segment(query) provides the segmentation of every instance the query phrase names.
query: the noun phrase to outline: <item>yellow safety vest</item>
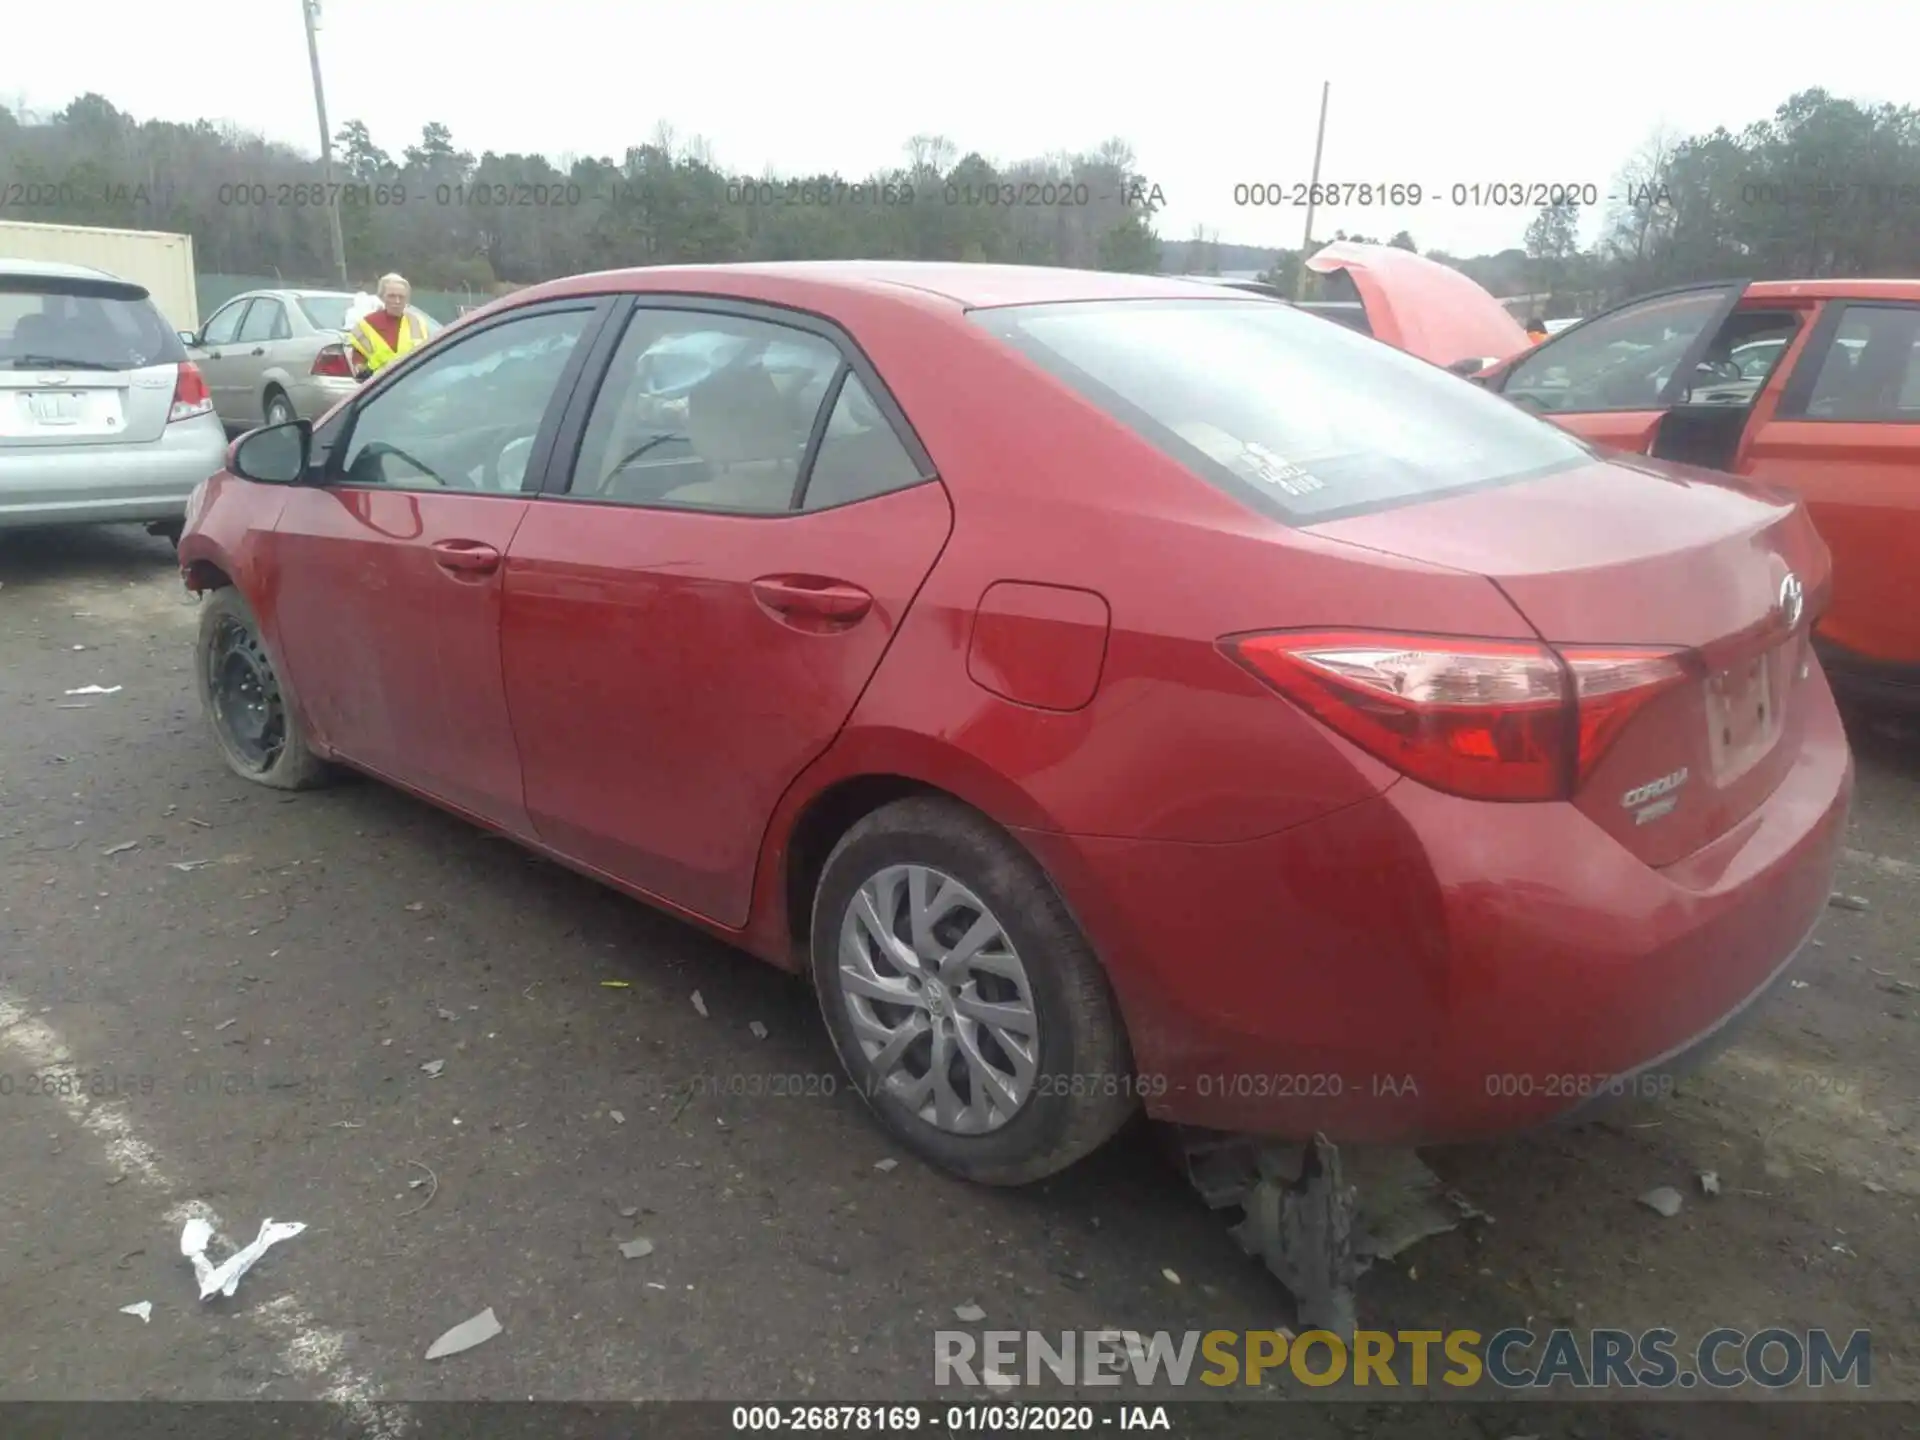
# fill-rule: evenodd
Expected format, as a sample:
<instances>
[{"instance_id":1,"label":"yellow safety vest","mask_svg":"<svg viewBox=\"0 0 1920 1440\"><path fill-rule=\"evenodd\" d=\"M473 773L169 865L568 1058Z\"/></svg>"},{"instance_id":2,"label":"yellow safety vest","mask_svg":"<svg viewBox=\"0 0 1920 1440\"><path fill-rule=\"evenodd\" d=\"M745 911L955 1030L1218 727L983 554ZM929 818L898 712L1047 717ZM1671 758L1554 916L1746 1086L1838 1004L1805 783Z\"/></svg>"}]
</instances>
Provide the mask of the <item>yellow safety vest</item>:
<instances>
[{"instance_id":1,"label":"yellow safety vest","mask_svg":"<svg viewBox=\"0 0 1920 1440\"><path fill-rule=\"evenodd\" d=\"M397 349L388 345L384 338L370 324L370 317L363 317L354 327L351 337L353 346L361 355L370 371L376 372L425 342L426 336L424 324L417 315L409 312L402 317Z\"/></svg>"}]
</instances>

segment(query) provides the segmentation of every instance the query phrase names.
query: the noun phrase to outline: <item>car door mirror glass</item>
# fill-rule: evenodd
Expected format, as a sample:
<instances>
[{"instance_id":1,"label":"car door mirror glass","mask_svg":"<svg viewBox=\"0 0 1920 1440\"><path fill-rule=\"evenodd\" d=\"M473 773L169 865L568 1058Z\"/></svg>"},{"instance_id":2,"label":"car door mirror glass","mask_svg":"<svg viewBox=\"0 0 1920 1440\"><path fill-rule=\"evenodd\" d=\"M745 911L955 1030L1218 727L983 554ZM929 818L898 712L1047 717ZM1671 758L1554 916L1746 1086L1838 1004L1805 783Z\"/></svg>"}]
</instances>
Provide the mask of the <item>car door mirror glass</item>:
<instances>
[{"instance_id":1,"label":"car door mirror glass","mask_svg":"<svg viewBox=\"0 0 1920 1440\"><path fill-rule=\"evenodd\" d=\"M200 344L200 338L197 332L185 330L177 330L176 334L180 341L189 348L198 348Z\"/></svg>"},{"instance_id":2,"label":"car door mirror glass","mask_svg":"<svg viewBox=\"0 0 1920 1440\"><path fill-rule=\"evenodd\" d=\"M229 451L228 469L240 478L266 484L295 484L302 480L308 470L312 439L311 423L303 419L250 431L235 442Z\"/></svg>"}]
</instances>

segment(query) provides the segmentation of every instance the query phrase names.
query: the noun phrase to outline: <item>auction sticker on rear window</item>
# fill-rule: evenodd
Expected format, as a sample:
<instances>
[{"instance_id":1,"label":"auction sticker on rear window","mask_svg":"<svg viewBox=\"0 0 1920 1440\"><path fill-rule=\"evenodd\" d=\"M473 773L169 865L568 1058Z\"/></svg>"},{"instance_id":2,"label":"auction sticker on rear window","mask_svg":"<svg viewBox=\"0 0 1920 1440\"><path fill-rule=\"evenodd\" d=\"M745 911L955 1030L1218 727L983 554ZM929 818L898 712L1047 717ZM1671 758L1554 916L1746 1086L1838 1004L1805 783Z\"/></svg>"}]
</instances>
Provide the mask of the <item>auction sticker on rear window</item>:
<instances>
[{"instance_id":1,"label":"auction sticker on rear window","mask_svg":"<svg viewBox=\"0 0 1920 1440\"><path fill-rule=\"evenodd\" d=\"M1294 496L1307 495L1324 488L1324 481L1258 443L1249 442L1244 445L1239 457L1239 468L1250 478Z\"/></svg>"}]
</instances>

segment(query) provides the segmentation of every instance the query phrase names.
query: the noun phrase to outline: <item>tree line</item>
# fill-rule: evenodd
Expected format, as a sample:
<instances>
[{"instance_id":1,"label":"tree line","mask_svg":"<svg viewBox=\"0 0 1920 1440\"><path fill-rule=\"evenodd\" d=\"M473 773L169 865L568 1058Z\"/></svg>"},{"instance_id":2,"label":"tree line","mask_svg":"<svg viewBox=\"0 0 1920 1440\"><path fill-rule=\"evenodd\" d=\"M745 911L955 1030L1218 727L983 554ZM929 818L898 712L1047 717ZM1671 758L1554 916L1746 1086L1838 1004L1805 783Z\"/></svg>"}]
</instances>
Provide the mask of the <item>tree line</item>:
<instances>
[{"instance_id":1,"label":"tree line","mask_svg":"<svg viewBox=\"0 0 1920 1440\"><path fill-rule=\"evenodd\" d=\"M1302 251L1223 245L1214 231L1164 243L1155 224L1166 197L1119 138L1090 151L999 164L934 135L909 140L903 163L868 177L748 175L725 171L701 141L681 142L666 126L618 158L467 152L436 122L396 155L381 148L359 120L340 127L331 191L315 158L229 126L137 119L90 93L46 117L0 111L0 218L189 232L202 271L281 276L290 284L335 281L328 208L337 201L352 282L397 268L423 287L488 291L576 272L654 263L849 257L1003 261L1151 272L1255 269L1292 291L1301 280ZM1428 250L1499 295L1552 294L1549 309L1569 314L1659 287L1704 279L1920 274L1920 109L1852 101L1815 88L1792 96L1770 117L1738 131L1654 135L1605 187L1576 188L1534 213L1522 244L1491 255L1460 257ZM1417 249L1404 229L1384 242Z\"/></svg>"}]
</instances>

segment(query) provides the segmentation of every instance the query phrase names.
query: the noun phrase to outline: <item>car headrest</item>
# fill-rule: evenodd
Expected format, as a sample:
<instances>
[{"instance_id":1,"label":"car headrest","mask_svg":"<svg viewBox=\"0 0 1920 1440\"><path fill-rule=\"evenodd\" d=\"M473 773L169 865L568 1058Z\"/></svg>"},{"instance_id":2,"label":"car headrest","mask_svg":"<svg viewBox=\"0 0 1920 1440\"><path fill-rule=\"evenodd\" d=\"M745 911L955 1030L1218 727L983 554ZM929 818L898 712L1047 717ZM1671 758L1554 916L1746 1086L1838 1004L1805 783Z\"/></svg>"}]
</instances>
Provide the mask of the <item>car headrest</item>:
<instances>
[{"instance_id":1,"label":"car headrest","mask_svg":"<svg viewBox=\"0 0 1920 1440\"><path fill-rule=\"evenodd\" d=\"M797 460L805 439L793 429L781 396L771 377L756 364L725 369L695 387L688 395L687 416L689 439L698 455L710 463L724 465L753 461Z\"/></svg>"}]
</instances>

